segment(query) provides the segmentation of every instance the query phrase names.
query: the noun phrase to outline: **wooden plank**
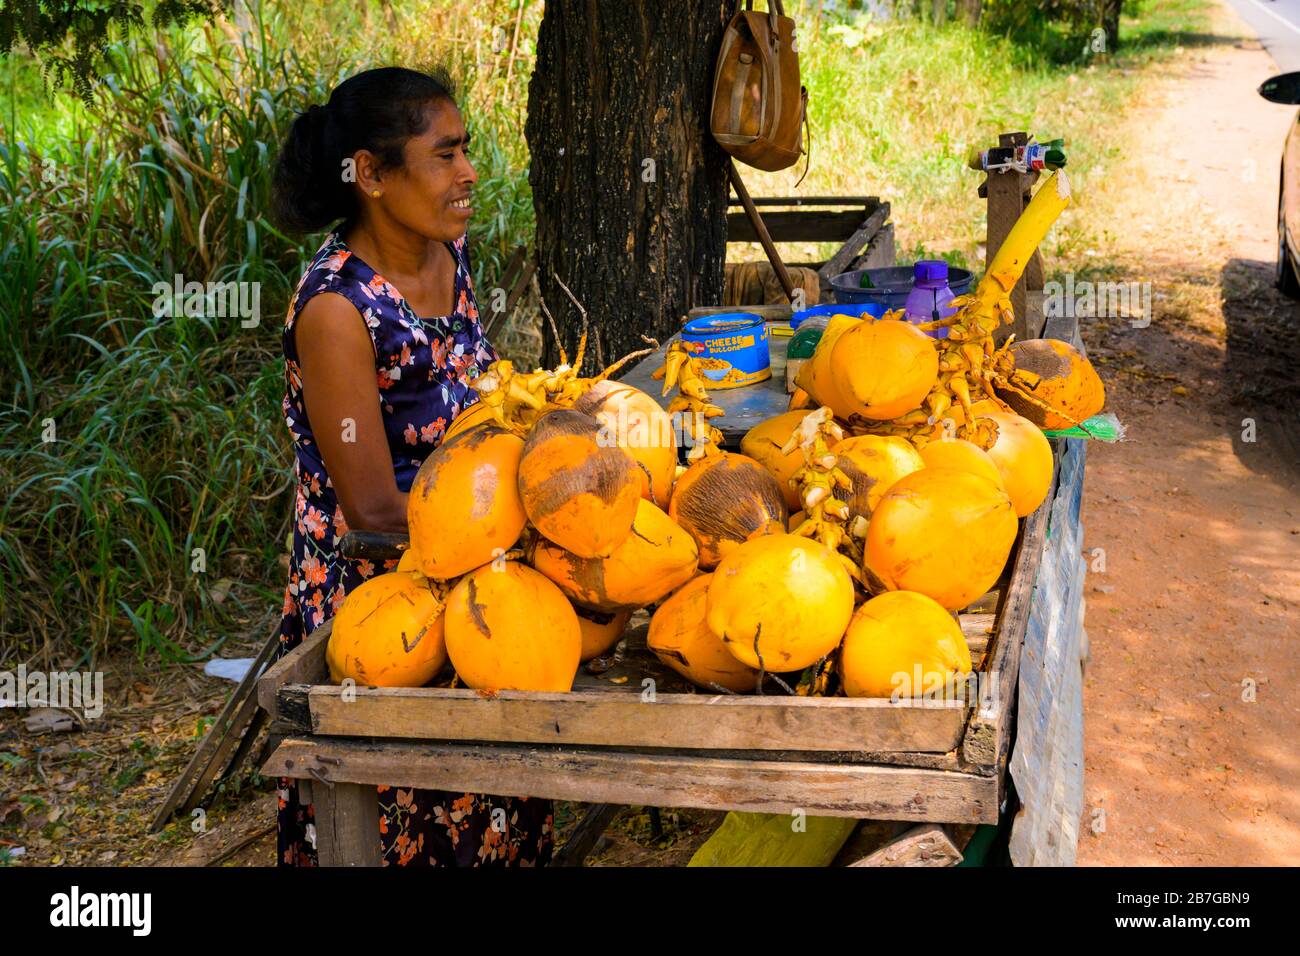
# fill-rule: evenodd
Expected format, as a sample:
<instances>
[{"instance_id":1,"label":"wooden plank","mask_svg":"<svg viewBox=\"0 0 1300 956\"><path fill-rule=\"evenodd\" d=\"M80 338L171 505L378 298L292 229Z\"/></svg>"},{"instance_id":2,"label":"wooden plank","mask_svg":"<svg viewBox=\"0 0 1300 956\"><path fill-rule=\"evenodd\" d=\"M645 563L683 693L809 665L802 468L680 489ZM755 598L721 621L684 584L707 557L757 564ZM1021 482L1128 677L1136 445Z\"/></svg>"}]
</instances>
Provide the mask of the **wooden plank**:
<instances>
[{"instance_id":1,"label":"wooden plank","mask_svg":"<svg viewBox=\"0 0 1300 956\"><path fill-rule=\"evenodd\" d=\"M1078 320L1076 316L1064 314L1060 315L1052 315L1045 318L1042 330L1042 337L1056 339L1070 343L1082 352L1085 351L1079 332Z\"/></svg>"},{"instance_id":2,"label":"wooden plank","mask_svg":"<svg viewBox=\"0 0 1300 956\"><path fill-rule=\"evenodd\" d=\"M318 862L321 867L377 867L381 865L381 850L378 820L378 798L375 786L335 782L331 785L317 785L312 788Z\"/></svg>"},{"instance_id":3,"label":"wooden plank","mask_svg":"<svg viewBox=\"0 0 1300 956\"><path fill-rule=\"evenodd\" d=\"M606 803L590 806L562 847L557 850L552 860L552 866L565 867L580 867L610 823L623 807L619 805Z\"/></svg>"},{"instance_id":4,"label":"wooden plank","mask_svg":"<svg viewBox=\"0 0 1300 956\"><path fill-rule=\"evenodd\" d=\"M388 741L376 742L319 737L286 739L262 768L266 775L304 776L314 769L332 781L539 797L573 801L781 813L799 810L809 814L931 822L992 823L997 821L998 780L972 774L905 768L617 753L576 748L543 749L517 746L467 746Z\"/></svg>"},{"instance_id":5,"label":"wooden plank","mask_svg":"<svg viewBox=\"0 0 1300 956\"><path fill-rule=\"evenodd\" d=\"M763 220L773 241L778 242L843 242L857 233L869 215L862 208L842 211L771 211L763 213ZM728 243L760 241L758 235L745 213L727 213Z\"/></svg>"},{"instance_id":6,"label":"wooden plank","mask_svg":"<svg viewBox=\"0 0 1300 956\"><path fill-rule=\"evenodd\" d=\"M433 688L355 688L355 699L344 699L338 686L313 686L308 692L312 733L330 736L462 740L601 746L760 750L860 750L947 753L960 742L968 713L961 701L948 701L824 698L659 693L648 699L638 694L555 693L503 691L490 695L467 689Z\"/></svg>"},{"instance_id":7,"label":"wooden plank","mask_svg":"<svg viewBox=\"0 0 1300 956\"><path fill-rule=\"evenodd\" d=\"M879 197L871 196L847 196L843 197L829 196L813 196L811 197L752 197L753 204L757 206L793 206L797 207L816 206L853 206L868 210L879 202ZM731 199L729 205L740 206L742 202L738 199Z\"/></svg>"},{"instance_id":8,"label":"wooden plank","mask_svg":"<svg viewBox=\"0 0 1300 956\"><path fill-rule=\"evenodd\" d=\"M688 312L688 319L711 315L740 311L756 314L770 322L788 322L792 316L793 312L790 303L735 306L701 306L693 308ZM714 395L711 390L710 396Z\"/></svg>"},{"instance_id":9,"label":"wooden plank","mask_svg":"<svg viewBox=\"0 0 1300 956\"><path fill-rule=\"evenodd\" d=\"M991 261L1028 203L1033 185L1039 177L1039 172L1002 171L990 173L980 188L980 195L987 199L986 261ZM1035 248L1022 275L1010 295L1014 318L1012 323L995 331L995 342L999 344L1012 334L1020 341L1039 335L1043 317L1041 296L1031 297L1029 293L1042 290L1044 273L1041 252ZM1029 139L1025 131L999 135L999 145L1005 147L1024 144Z\"/></svg>"},{"instance_id":10,"label":"wooden plank","mask_svg":"<svg viewBox=\"0 0 1300 956\"><path fill-rule=\"evenodd\" d=\"M249 727L258 711L259 703L257 697L250 689L244 697L219 745L212 755L211 759L197 777L193 788L180 808L180 813L187 814L201 804L210 786L218 773L231 757L232 753L242 742L245 729Z\"/></svg>"},{"instance_id":11,"label":"wooden plank","mask_svg":"<svg viewBox=\"0 0 1300 956\"><path fill-rule=\"evenodd\" d=\"M829 283L832 278L848 270L850 264L884 225L890 214L890 203L881 203L832 257L818 270L819 276L825 281Z\"/></svg>"},{"instance_id":12,"label":"wooden plank","mask_svg":"<svg viewBox=\"0 0 1300 956\"><path fill-rule=\"evenodd\" d=\"M247 699L256 699L255 691L261 670L272 658L279 643L278 634L267 639L247 672L236 687L190 760L180 774L150 824L150 832L156 832L162 829L181 804L189 804L200 779L212 763L218 759L218 753L229 754L229 749L223 750L226 740L235 734L243 722L233 722L245 708Z\"/></svg>"},{"instance_id":13,"label":"wooden plank","mask_svg":"<svg viewBox=\"0 0 1300 956\"><path fill-rule=\"evenodd\" d=\"M935 824L923 824L912 828L863 858L845 865L853 867L943 867L954 866L963 859L963 855L954 844L942 826Z\"/></svg>"},{"instance_id":14,"label":"wooden plank","mask_svg":"<svg viewBox=\"0 0 1300 956\"><path fill-rule=\"evenodd\" d=\"M217 781L218 786L234 776L246 760L253 747L257 742L261 732L269 721L269 714L259 706L242 735L238 747L223 771Z\"/></svg>"},{"instance_id":15,"label":"wooden plank","mask_svg":"<svg viewBox=\"0 0 1300 956\"><path fill-rule=\"evenodd\" d=\"M908 830L913 824L901 821L875 820L861 820L858 826L846 841L830 865L837 868L848 866L874 852Z\"/></svg>"},{"instance_id":16,"label":"wooden plank","mask_svg":"<svg viewBox=\"0 0 1300 956\"><path fill-rule=\"evenodd\" d=\"M866 250L851 263L846 271L871 268L885 268L894 266L896 262L895 232L893 223L886 223L871 239Z\"/></svg>"},{"instance_id":17,"label":"wooden plank","mask_svg":"<svg viewBox=\"0 0 1300 956\"><path fill-rule=\"evenodd\" d=\"M325 653L330 632L332 628L332 621L327 621L304 639L302 643L271 666L257 681L257 698L260 705L274 717L278 716L277 703L277 691L281 685L292 683L312 684L321 682L326 674Z\"/></svg>"},{"instance_id":18,"label":"wooden plank","mask_svg":"<svg viewBox=\"0 0 1300 956\"><path fill-rule=\"evenodd\" d=\"M992 613L962 613L959 622L968 646L974 670L982 670L981 665L995 628L996 615Z\"/></svg>"},{"instance_id":19,"label":"wooden plank","mask_svg":"<svg viewBox=\"0 0 1300 956\"><path fill-rule=\"evenodd\" d=\"M509 316L523 296L537 269L536 259L530 257L524 264L517 280L512 287L507 297L505 314Z\"/></svg>"},{"instance_id":20,"label":"wooden plank","mask_svg":"<svg viewBox=\"0 0 1300 956\"><path fill-rule=\"evenodd\" d=\"M525 246L518 246L510 262L518 269L513 273L509 270L503 273L503 287L508 288L503 308L499 311L494 311L485 328L485 336L490 338L496 334L513 313L525 293L537 269L537 261L535 256L528 256Z\"/></svg>"},{"instance_id":21,"label":"wooden plank","mask_svg":"<svg viewBox=\"0 0 1300 956\"><path fill-rule=\"evenodd\" d=\"M969 764L997 768L1005 756L1010 737L1011 706L1015 698L1020 650L1028 620L1030 601L1045 543L1048 519L1054 497L1056 477L1055 472L1049 492L1039 508L1024 520L1016 547L1010 586L1004 595L988 670L992 680L993 699L973 712L961 745L962 759ZM1054 456L1054 469L1059 469L1059 456Z\"/></svg>"}]
</instances>

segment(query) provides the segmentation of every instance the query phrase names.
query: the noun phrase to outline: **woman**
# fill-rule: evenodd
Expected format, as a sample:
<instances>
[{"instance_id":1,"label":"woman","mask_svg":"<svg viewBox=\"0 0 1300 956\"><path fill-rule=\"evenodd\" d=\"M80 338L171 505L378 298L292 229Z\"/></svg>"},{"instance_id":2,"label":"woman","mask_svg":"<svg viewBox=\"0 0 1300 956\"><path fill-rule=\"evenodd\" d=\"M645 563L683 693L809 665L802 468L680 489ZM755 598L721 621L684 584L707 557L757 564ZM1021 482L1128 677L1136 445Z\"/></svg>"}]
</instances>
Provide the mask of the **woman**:
<instances>
[{"instance_id":1,"label":"woman","mask_svg":"<svg viewBox=\"0 0 1300 956\"><path fill-rule=\"evenodd\" d=\"M336 613L347 593L379 570L369 561L344 559L336 548L346 528L406 532L407 493L418 469L458 412L478 399L470 384L496 356L483 334L471 284L465 234L477 175L468 157L469 137L446 81L416 71L387 67L359 74L338 85L325 106L313 106L295 120L279 157L274 179L275 214L286 229L312 233L337 223L301 278L287 313L283 335L287 390L283 407L294 445L297 486L293 551L281 630L282 654ZM380 835L385 865L545 864L551 855L552 823L550 801L379 787ZM313 809L299 802L292 781L280 781L279 862L283 865L315 864Z\"/></svg>"}]
</instances>

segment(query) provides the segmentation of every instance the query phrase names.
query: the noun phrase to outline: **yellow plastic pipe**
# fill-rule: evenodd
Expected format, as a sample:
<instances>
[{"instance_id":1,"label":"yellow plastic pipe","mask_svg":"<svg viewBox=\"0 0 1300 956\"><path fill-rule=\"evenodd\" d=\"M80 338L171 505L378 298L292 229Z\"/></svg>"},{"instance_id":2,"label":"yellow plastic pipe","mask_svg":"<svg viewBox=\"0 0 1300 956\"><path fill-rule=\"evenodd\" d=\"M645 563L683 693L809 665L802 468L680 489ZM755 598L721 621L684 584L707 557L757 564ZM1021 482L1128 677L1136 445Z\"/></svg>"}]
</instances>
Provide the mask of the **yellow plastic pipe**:
<instances>
[{"instance_id":1,"label":"yellow plastic pipe","mask_svg":"<svg viewBox=\"0 0 1300 956\"><path fill-rule=\"evenodd\" d=\"M979 283L975 295L981 310L994 311L1000 299L1010 293L1023 273L1030 259L1050 228L1070 202L1072 189L1064 170L1056 170L1048 177L1032 198L995 254Z\"/></svg>"},{"instance_id":2,"label":"yellow plastic pipe","mask_svg":"<svg viewBox=\"0 0 1300 956\"><path fill-rule=\"evenodd\" d=\"M828 867L856 827L858 820L838 817L806 817L798 820L790 813L728 813L719 828L696 852L687 867Z\"/></svg>"}]
</instances>

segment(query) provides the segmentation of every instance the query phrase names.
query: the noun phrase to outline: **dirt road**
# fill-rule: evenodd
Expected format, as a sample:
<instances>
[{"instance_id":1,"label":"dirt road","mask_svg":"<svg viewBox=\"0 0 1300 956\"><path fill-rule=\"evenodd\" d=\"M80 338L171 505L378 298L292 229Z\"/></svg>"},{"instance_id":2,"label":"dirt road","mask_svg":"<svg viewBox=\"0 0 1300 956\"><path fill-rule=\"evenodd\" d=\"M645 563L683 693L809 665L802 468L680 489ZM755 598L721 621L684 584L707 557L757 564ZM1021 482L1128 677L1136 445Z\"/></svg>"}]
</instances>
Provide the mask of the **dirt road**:
<instances>
[{"instance_id":1,"label":"dirt road","mask_svg":"<svg viewBox=\"0 0 1300 956\"><path fill-rule=\"evenodd\" d=\"M1094 558L1086 620L1093 654L1085 682L1087 806L1078 857L1081 864L1300 864L1300 757L1294 736L1300 717L1296 652L1300 626L1300 501L1296 450L1300 308L1271 289L1280 145L1296 110L1266 103L1253 90L1277 69L1243 22L1224 6L1209 37L1147 93L1147 102L1117 134L1129 158L1109 172L1103 196L1079 213L1109 229L1095 253L1119 266L1117 279L1150 281L1155 305L1150 326L1136 329L1127 319L1087 320L1082 334L1109 387L1108 404L1129 426L1129 442L1090 449L1085 506L1086 547Z\"/></svg>"}]
</instances>

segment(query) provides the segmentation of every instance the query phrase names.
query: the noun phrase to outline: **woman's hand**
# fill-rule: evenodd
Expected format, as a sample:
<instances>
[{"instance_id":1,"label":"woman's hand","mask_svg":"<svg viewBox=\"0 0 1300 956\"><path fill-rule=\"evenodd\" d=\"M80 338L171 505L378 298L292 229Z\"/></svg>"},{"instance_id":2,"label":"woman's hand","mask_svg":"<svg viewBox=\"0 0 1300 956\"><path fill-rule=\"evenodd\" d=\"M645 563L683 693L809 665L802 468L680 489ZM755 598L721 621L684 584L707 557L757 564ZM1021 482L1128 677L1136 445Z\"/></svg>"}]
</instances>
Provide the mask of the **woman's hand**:
<instances>
[{"instance_id":1,"label":"woman's hand","mask_svg":"<svg viewBox=\"0 0 1300 956\"><path fill-rule=\"evenodd\" d=\"M349 529L406 533L407 494L398 489L381 413L376 374L374 348L363 319L355 307L339 294L326 293L313 296L303 309L295 325L295 339L308 418Z\"/></svg>"}]
</instances>

